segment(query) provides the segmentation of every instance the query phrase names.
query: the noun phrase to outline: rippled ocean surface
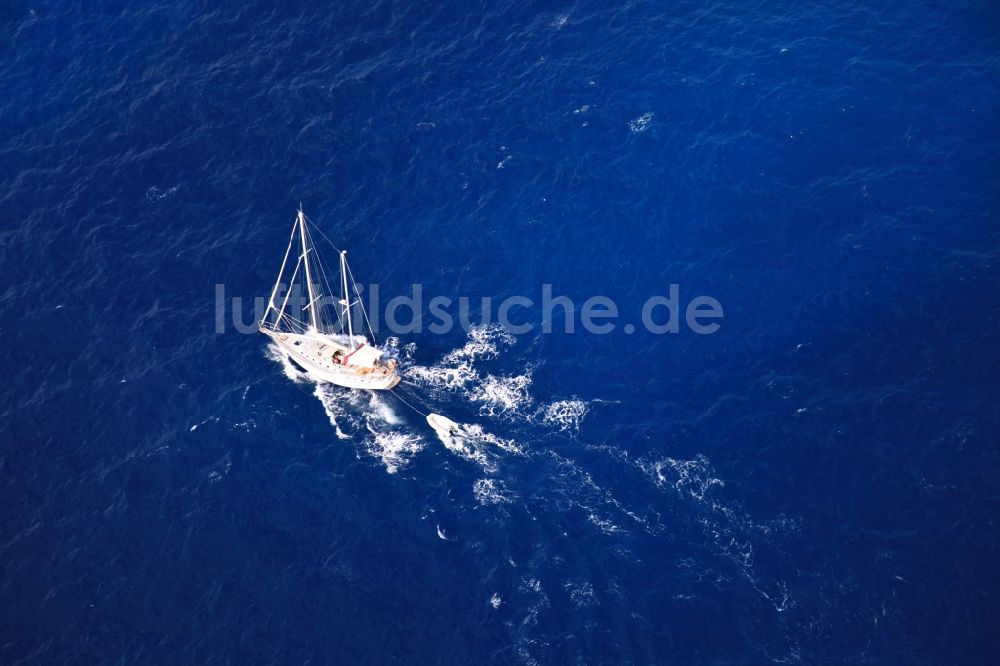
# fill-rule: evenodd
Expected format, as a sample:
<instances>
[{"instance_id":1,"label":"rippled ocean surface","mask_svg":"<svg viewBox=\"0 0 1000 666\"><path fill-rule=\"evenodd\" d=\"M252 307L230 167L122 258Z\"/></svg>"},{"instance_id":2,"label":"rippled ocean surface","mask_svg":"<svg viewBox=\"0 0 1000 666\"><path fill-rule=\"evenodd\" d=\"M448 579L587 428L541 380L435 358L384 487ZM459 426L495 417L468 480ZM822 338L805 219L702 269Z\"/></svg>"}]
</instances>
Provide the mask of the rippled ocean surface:
<instances>
[{"instance_id":1,"label":"rippled ocean surface","mask_svg":"<svg viewBox=\"0 0 1000 666\"><path fill-rule=\"evenodd\" d=\"M0 2L0 520L0 663L9 664L493 663L498 664L994 664L998 662L1000 318L1000 12L993 3L600 2L534 3L29 2ZM403 398L481 430L473 445L449 447L397 398L313 385L259 336L233 330L231 297L240 297L249 323L252 299L269 293L299 201L323 232L350 251L356 276L392 297L422 283L426 296L539 296L542 283L577 301L606 294L633 323L645 300L678 285L683 303L700 294L718 298L726 313L716 334L588 333L540 332L538 311L521 311L535 331L516 337L495 326L398 336ZM216 284L226 289L225 334L217 333Z\"/></svg>"}]
</instances>

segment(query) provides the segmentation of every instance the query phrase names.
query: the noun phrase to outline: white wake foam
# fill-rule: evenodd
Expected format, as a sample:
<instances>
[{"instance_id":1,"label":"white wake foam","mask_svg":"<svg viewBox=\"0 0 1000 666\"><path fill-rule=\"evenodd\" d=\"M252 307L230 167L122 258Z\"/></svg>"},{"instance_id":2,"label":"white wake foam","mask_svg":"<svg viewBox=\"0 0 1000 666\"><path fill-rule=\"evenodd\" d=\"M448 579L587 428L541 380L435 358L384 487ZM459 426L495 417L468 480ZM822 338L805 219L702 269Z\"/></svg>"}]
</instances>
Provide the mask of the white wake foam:
<instances>
[{"instance_id":1,"label":"white wake foam","mask_svg":"<svg viewBox=\"0 0 1000 666\"><path fill-rule=\"evenodd\" d=\"M647 112L629 122L629 127L632 133L640 133L645 131L648 127L654 116L652 112Z\"/></svg>"},{"instance_id":2,"label":"white wake foam","mask_svg":"<svg viewBox=\"0 0 1000 666\"><path fill-rule=\"evenodd\" d=\"M580 400L563 400L551 403L542 410L542 419L544 423L554 426L565 432L578 433L581 422L588 411L587 404Z\"/></svg>"},{"instance_id":3,"label":"white wake foam","mask_svg":"<svg viewBox=\"0 0 1000 666\"><path fill-rule=\"evenodd\" d=\"M274 343L269 343L266 348L265 354L268 359L277 363L281 366L284 374L287 378L294 382L307 382L312 381L308 374L295 367L284 352Z\"/></svg>"},{"instance_id":4,"label":"white wake foam","mask_svg":"<svg viewBox=\"0 0 1000 666\"><path fill-rule=\"evenodd\" d=\"M495 472L498 464L498 450L523 456L524 450L513 440L502 438L487 432L479 424L458 424L455 432L451 433L435 430L437 437L449 451L467 460L477 463L487 472Z\"/></svg>"},{"instance_id":5,"label":"white wake foam","mask_svg":"<svg viewBox=\"0 0 1000 666\"><path fill-rule=\"evenodd\" d=\"M473 388L468 396L472 401L480 403L479 413L491 417L504 416L519 411L528 406L533 402L529 391L532 381L530 369L526 374L520 375L498 377L491 375L486 375Z\"/></svg>"},{"instance_id":6,"label":"white wake foam","mask_svg":"<svg viewBox=\"0 0 1000 666\"><path fill-rule=\"evenodd\" d=\"M588 404L580 399L559 400L537 408L531 391L533 383L533 368L527 366L521 374L501 375L482 371L478 366L480 362L498 358L513 346L517 339L509 331L498 324L472 328L464 345L445 354L439 362L430 366L413 365L405 368L405 379L430 390L454 393L477 405L480 414L487 417L526 421L556 428L562 432L576 434L583 419L588 411Z\"/></svg>"},{"instance_id":7,"label":"white wake foam","mask_svg":"<svg viewBox=\"0 0 1000 666\"><path fill-rule=\"evenodd\" d=\"M374 457L380 459L385 466L388 473L393 474L406 465L413 456L422 449L421 439L418 435L397 431L384 431L373 428L370 423L368 428L373 438L366 438L364 444L367 452Z\"/></svg>"},{"instance_id":8,"label":"white wake foam","mask_svg":"<svg viewBox=\"0 0 1000 666\"><path fill-rule=\"evenodd\" d=\"M717 486L721 487L725 485L723 481L712 476L714 471L708 459L699 453L693 460L679 460L669 457L662 460L649 462L643 461L636 462L640 469L650 476L658 487L669 485L674 487L679 494L686 494L698 500L703 500L710 489Z\"/></svg>"},{"instance_id":9,"label":"white wake foam","mask_svg":"<svg viewBox=\"0 0 1000 666\"><path fill-rule=\"evenodd\" d=\"M797 523L784 517L764 524L757 524L737 506L726 504L721 499L706 498L712 489L724 487L724 482L716 476L710 461L703 455L699 454L689 461L670 458L650 462L640 460L635 463L659 488L671 487L682 497L694 499L705 509L697 520L707 538L721 554L737 564L753 588L780 612L786 611L794 605L784 580L762 580L755 564L755 543L767 546L769 535L777 531L795 531Z\"/></svg>"},{"instance_id":10,"label":"white wake foam","mask_svg":"<svg viewBox=\"0 0 1000 666\"><path fill-rule=\"evenodd\" d=\"M473 492L478 502L482 505L491 505L511 503L512 497L502 481L495 479L485 478L474 481L473 488Z\"/></svg>"},{"instance_id":11,"label":"white wake foam","mask_svg":"<svg viewBox=\"0 0 1000 666\"><path fill-rule=\"evenodd\" d=\"M468 340L464 346L449 353L442 359L446 363L458 363L475 361L480 358L497 358L500 352L508 349L517 341L511 332L498 324L491 324L487 326L473 327L468 333Z\"/></svg>"}]
</instances>

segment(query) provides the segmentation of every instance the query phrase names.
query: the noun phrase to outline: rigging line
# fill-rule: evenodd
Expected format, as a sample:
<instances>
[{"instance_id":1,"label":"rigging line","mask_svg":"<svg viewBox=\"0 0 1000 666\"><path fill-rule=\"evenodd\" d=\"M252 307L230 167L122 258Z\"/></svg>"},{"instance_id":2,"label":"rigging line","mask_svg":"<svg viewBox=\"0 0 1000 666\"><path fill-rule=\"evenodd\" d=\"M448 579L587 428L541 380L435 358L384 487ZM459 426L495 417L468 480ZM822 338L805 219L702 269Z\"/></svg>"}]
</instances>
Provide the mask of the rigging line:
<instances>
[{"instance_id":1,"label":"rigging line","mask_svg":"<svg viewBox=\"0 0 1000 666\"><path fill-rule=\"evenodd\" d=\"M420 388L420 385L412 381L409 381L404 378L401 378L400 384L403 385L410 386L416 389Z\"/></svg>"},{"instance_id":2,"label":"rigging line","mask_svg":"<svg viewBox=\"0 0 1000 666\"><path fill-rule=\"evenodd\" d=\"M290 317L289 318L294 325L299 327L300 334L304 333L308 330L309 326L308 324L300 320Z\"/></svg>"},{"instance_id":3,"label":"rigging line","mask_svg":"<svg viewBox=\"0 0 1000 666\"><path fill-rule=\"evenodd\" d=\"M321 236L339 255L341 251L329 238L322 230L319 226L314 223L307 215L305 218L311 227L317 231L318 231ZM323 277L327 284L329 293L334 293L331 289L325 271ZM342 294L344 301L350 302L350 294ZM340 317L344 317L346 310L340 313ZM341 327L343 330L343 325L341 322ZM364 312L363 303L362 305L362 309ZM322 260L320 257L320 261L322 264ZM316 257L319 257L318 252ZM344 307L350 307L349 305Z\"/></svg>"},{"instance_id":4,"label":"rigging line","mask_svg":"<svg viewBox=\"0 0 1000 666\"><path fill-rule=\"evenodd\" d=\"M366 323L374 341L377 346L381 344L374 332L369 320L360 294L357 289L357 285L349 266L347 264L347 270L351 280L365 319ZM309 217L305 215L305 218L311 227L320 233L324 240L339 253L342 252ZM344 300L351 304L351 294L344 294ZM349 305L344 307L351 307Z\"/></svg>"},{"instance_id":5,"label":"rigging line","mask_svg":"<svg viewBox=\"0 0 1000 666\"><path fill-rule=\"evenodd\" d=\"M332 295L334 292L329 281L330 270L321 254L317 252L316 254L318 262L320 265L321 274L323 282L327 290L327 293Z\"/></svg>"},{"instance_id":6,"label":"rigging line","mask_svg":"<svg viewBox=\"0 0 1000 666\"><path fill-rule=\"evenodd\" d=\"M278 277L272 290L268 303L268 308L261 323L265 322L271 310L274 306L274 300L283 276L292 247L294 239L294 233L295 227L293 226L292 234L291 234L286 252L279 271Z\"/></svg>"},{"instance_id":7,"label":"rigging line","mask_svg":"<svg viewBox=\"0 0 1000 666\"><path fill-rule=\"evenodd\" d=\"M321 256L317 252L317 257L319 260L321 276L326 289L326 293L332 298L335 293L329 281L328 273L328 269ZM329 322L332 328L332 321Z\"/></svg>"},{"instance_id":8,"label":"rigging line","mask_svg":"<svg viewBox=\"0 0 1000 666\"><path fill-rule=\"evenodd\" d=\"M286 313L284 316L285 319L289 319L290 321L295 323L303 327L304 329L309 327L306 323L296 318L291 315Z\"/></svg>"},{"instance_id":9,"label":"rigging line","mask_svg":"<svg viewBox=\"0 0 1000 666\"><path fill-rule=\"evenodd\" d=\"M308 228L304 228L303 231L315 261L316 267L319 273L319 280L318 285L322 288L325 284L327 288L327 293L329 293L329 285L322 259L319 253L315 251L315 246ZM314 320L319 323L318 329L322 332L326 331L328 323L322 308L318 308L310 313Z\"/></svg>"},{"instance_id":10,"label":"rigging line","mask_svg":"<svg viewBox=\"0 0 1000 666\"><path fill-rule=\"evenodd\" d=\"M375 341L376 345L381 345L381 344L372 327L363 304L361 295L358 291L356 282L353 276L353 273L348 264L345 263L345 265L355 291L358 295L359 303L366 323L374 341Z\"/></svg>"},{"instance_id":11,"label":"rigging line","mask_svg":"<svg viewBox=\"0 0 1000 666\"><path fill-rule=\"evenodd\" d=\"M390 394L391 393L406 405L419 414L427 418L428 414L415 407L396 392L395 389L389 389Z\"/></svg>"},{"instance_id":12,"label":"rigging line","mask_svg":"<svg viewBox=\"0 0 1000 666\"><path fill-rule=\"evenodd\" d=\"M282 306L275 321L276 326L280 324L281 320L285 315L285 310L287 306L289 298L290 298L293 286L302 262L302 257L300 256L297 262L294 270L291 276L284 299L282 301ZM282 274L279 278L279 283L283 276Z\"/></svg>"},{"instance_id":13,"label":"rigging line","mask_svg":"<svg viewBox=\"0 0 1000 666\"><path fill-rule=\"evenodd\" d=\"M316 229L320 234L339 254L341 251L326 235L308 216L305 216L306 219L312 227Z\"/></svg>"}]
</instances>

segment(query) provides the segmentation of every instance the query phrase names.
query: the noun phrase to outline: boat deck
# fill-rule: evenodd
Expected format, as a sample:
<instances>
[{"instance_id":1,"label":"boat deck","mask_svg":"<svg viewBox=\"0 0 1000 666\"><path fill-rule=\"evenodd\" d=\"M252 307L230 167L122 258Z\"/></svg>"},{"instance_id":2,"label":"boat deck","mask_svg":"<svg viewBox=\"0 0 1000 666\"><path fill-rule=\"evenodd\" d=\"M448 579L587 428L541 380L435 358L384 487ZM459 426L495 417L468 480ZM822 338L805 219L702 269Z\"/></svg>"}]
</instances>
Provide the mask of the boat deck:
<instances>
[{"instance_id":1,"label":"boat deck","mask_svg":"<svg viewBox=\"0 0 1000 666\"><path fill-rule=\"evenodd\" d=\"M291 358L310 374L322 380L340 385L354 388L385 389L394 387L400 379L394 365L380 364L373 368L360 366L344 365L340 359L350 354L350 348L329 339L308 335L278 332L263 328L261 330L279 345Z\"/></svg>"}]
</instances>

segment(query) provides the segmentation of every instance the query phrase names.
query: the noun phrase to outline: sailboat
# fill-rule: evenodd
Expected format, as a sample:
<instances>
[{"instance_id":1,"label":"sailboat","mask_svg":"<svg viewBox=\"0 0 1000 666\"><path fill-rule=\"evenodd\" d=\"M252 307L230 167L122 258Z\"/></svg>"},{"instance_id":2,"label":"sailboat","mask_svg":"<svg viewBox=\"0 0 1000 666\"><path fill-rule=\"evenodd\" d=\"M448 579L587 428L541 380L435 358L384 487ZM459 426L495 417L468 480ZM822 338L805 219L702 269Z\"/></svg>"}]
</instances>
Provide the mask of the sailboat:
<instances>
[{"instance_id":1,"label":"sailboat","mask_svg":"<svg viewBox=\"0 0 1000 666\"><path fill-rule=\"evenodd\" d=\"M340 299L335 302L340 331L336 331L325 306L333 296L326 270L313 243L306 217L300 205L285 255L265 313L259 325L259 331L266 335L296 364L317 380L349 388L377 390L392 389L400 380L395 359L385 359L383 352L363 335L355 335L351 309L358 305L371 337L375 337L360 299L352 300L359 292L346 260L346 251L339 251L340 278L339 283ZM304 278L307 302L302 308L301 303L289 304L299 277ZM283 297L278 297L293 251L298 255ZM349 279L353 290L348 289Z\"/></svg>"}]
</instances>

